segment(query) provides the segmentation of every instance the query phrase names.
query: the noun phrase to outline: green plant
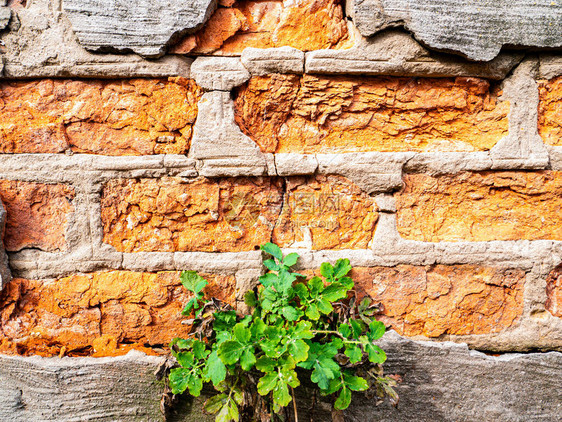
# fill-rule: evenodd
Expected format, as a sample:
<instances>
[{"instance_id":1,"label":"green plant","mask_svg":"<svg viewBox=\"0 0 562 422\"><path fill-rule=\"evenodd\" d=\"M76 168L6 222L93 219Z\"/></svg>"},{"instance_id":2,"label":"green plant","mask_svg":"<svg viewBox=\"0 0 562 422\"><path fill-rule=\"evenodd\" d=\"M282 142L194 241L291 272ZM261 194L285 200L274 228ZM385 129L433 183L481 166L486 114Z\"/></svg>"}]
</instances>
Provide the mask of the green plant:
<instances>
[{"instance_id":1,"label":"green plant","mask_svg":"<svg viewBox=\"0 0 562 422\"><path fill-rule=\"evenodd\" d=\"M385 352L373 343L385 333L385 325L374 318L377 308L370 299L356 300L353 280L347 276L351 269L348 259L340 259L333 265L324 262L320 267L321 277L315 276L307 280L305 276L291 271L299 257L295 252L283 257L280 247L268 242L260 248L273 257L263 262L269 272L260 277L258 289L246 292L245 303L253 310L251 315L239 316L229 306L218 301L205 299L202 290L208 283L195 272L182 272L181 277L182 284L195 295L184 308L184 314L194 316L190 339L175 338L170 346L179 366L170 370L169 381L173 394L181 394L187 389L192 396L199 396L204 383L212 383L217 393L205 402L205 411L216 415L216 422L239 421L242 413L247 420L269 421L295 398L294 389L302 383L299 377L308 376L311 382L317 385L321 394L334 396L334 409L346 409L349 405L353 391L371 391L379 396L390 395L393 400L397 399L391 379L383 377L381 364L386 360ZM295 420L299 419L294 403Z\"/></svg>"}]
</instances>

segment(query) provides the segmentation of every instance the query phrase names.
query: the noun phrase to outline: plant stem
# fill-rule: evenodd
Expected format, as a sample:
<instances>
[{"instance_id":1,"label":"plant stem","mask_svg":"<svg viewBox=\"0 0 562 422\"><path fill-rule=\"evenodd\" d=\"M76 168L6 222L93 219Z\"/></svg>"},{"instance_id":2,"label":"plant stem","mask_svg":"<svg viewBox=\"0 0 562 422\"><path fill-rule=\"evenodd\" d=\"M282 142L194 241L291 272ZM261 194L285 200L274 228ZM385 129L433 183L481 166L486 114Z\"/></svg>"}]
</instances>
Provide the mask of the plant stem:
<instances>
[{"instance_id":1,"label":"plant stem","mask_svg":"<svg viewBox=\"0 0 562 422\"><path fill-rule=\"evenodd\" d=\"M293 387L290 387L291 389L292 398L294 410L295 422L298 422L298 415L296 401Z\"/></svg>"}]
</instances>

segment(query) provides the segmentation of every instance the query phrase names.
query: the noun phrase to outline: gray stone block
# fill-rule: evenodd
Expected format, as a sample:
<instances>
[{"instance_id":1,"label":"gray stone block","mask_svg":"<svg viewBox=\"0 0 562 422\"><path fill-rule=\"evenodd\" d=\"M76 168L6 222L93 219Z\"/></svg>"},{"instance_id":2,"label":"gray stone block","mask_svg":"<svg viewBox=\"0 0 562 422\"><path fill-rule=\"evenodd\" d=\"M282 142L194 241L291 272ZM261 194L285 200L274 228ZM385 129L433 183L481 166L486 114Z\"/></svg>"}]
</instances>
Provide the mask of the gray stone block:
<instances>
[{"instance_id":1,"label":"gray stone block","mask_svg":"<svg viewBox=\"0 0 562 422\"><path fill-rule=\"evenodd\" d=\"M228 92L218 91L213 91L204 94L198 103L199 111L198 118L193 128L193 137L188 157L201 160L198 170L200 174L207 177L234 176L245 174L254 176L267 174L267 165L265 157L255 142L241 132L234 119L234 107L233 102Z\"/></svg>"},{"instance_id":2,"label":"gray stone block","mask_svg":"<svg viewBox=\"0 0 562 422\"><path fill-rule=\"evenodd\" d=\"M0 356L0 420L13 422L46 421L68 422L73 421L118 421L161 422L160 396L164 386L156 380L154 373L163 362L164 358L150 356L134 351L124 356L113 358L53 358Z\"/></svg>"},{"instance_id":3,"label":"gray stone block","mask_svg":"<svg viewBox=\"0 0 562 422\"><path fill-rule=\"evenodd\" d=\"M542 139L539 135L537 126L538 118L539 92L535 78L538 70L538 60L528 59L521 63L514 71L512 76L503 83L503 98L510 102L509 121L509 134L500 140L490 151L494 169L537 169L546 168L549 163L548 153Z\"/></svg>"},{"instance_id":4,"label":"gray stone block","mask_svg":"<svg viewBox=\"0 0 562 422\"><path fill-rule=\"evenodd\" d=\"M458 52L473 60L490 61L498 55L502 46L515 46L549 48L562 46L562 9L556 1L544 0L530 2L526 0L414 0L354 0L350 9L354 22L363 36L370 36L388 27L403 26L413 33L416 38L429 47L440 50Z\"/></svg>"},{"instance_id":5,"label":"gray stone block","mask_svg":"<svg viewBox=\"0 0 562 422\"><path fill-rule=\"evenodd\" d=\"M239 59L235 57L198 57L193 63L191 67L191 75L195 80L198 85L207 90L212 90L229 91L245 82L250 78L250 74Z\"/></svg>"},{"instance_id":6,"label":"gray stone block","mask_svg":"<svg viewBox=\"0 0 562 422\"><path fill-rule=\"evenodd\" d=\"M399 30L388 30L365 40L357 33L358 43L353 48L345 50L319 50L306 53L306 73L335 74L382 75L437 77L464 76L474 76L502 80L516 64L522 59L523 55L519 53L502 53L490 62L484 63L475 63L459 57L432 52L423 47L409 35Z\"/></svg>"},{"instance_id":7,"label":"gray stone block","mask_svg":"<svg viewBox=\"0 0 562 422\"><path fill-rule=\"evenodd\" d=\"M463 344L411 341L389 332L379 344L387 353L388 359L385 365L385 373L398 375L403 379L397 389L401 400L397 409L387 405L376 407L370 401L357 397L346 414L346 421L361 422L372 420L387 422L415 421L420 422L462 422L485 421L510 422L552 422L560 420L562 412L562 352L519 354L508 354L493 356L470 350Z\"/></svg>"},{"instance_id":8,"label":"gray stone block","mask_svg":"<svg viewBox=\"0 0 562 422\"><path fill-rule=\"evenodd\" d=\"M4 29L9 24L11 17L11 8L7 7L0 7L0 29Z\"/></svg>"},{"instance_id":9,"label":"gray stone block","mask_svg":"<svg viewBox=\"0 0 562 422\"><path fill-rule=\"evenodd\" d=\"M252 75L263 75L271 73L295 73L300 74L304 72L304 67L305 53L292 47L284 46L286 47L261 49L250 47L244 49L241 55L241 60L244 66L249 70Z\"/></svg>"},{"instance_id":10,"label":"gray stone block","mask_svg":"<svg viewBox=\"0 0 562 422\"><path fill-rule=\"evenodd\" d=\"M104 1L92 0L64 0L63 7L81 44L88 50L99 51L116 51L133 52L146 56L161 56L169 42L184 34L195 32L206 22L216 8L216 0L186 0L182 1L168 0L138 0L134 2L123 0Z\"/></svg>"},{"instance_id":11,"label":"gray stone block","mask_svg":"<svg viewBox=\"0 0 562 422\"><path fill-rule=\"evenodd\" d=\"M127 77L155 77L178 76L189 77L189 69L192 59L176 56L167 56L157 60L147 60L135 54L94 54L84 49L79 43L66 16L59 11L60 0L28 1L26 8L13 10L14 18L19 25L10 25L10 30L2 32L0 39L6 47L4 55L4 77L11 78L65 77L91 77L104 78Z\"/></svg>"},{"instance_id":12,"label":"gray stone block","mask_svg":"<svg viewBox=\"0 0 562 422\"><path fill-rule=\"evenodd\" d=\"M322 174L334 174L341 175L350 179L368 193L381 192L389 191L399 189L402 185L402 168L405 162L414 156L414 153L394 153L372 152L369 153L316 154L316 157L319 163L318 172Z\"/></svg>"}]
</instances>

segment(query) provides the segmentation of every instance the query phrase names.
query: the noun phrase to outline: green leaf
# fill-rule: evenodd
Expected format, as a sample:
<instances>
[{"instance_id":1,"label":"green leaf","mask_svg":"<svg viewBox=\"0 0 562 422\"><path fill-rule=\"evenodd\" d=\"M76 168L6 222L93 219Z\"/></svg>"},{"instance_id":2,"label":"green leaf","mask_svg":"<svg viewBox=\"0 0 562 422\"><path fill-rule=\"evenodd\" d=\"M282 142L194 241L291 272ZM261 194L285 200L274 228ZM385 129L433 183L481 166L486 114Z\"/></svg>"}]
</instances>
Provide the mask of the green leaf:
<instances>
[{"instance_id":1,"label":"green leaf","mask_svg":"<svg viewBox=\"0 0 562 422\"><path fill-rule=\"evenodd\" d=\"M348 274L351 271L352 267L351 267L349 259L345 258L346 259L338 259L334 266L334 278L339 279L344 276Z\"/></svg>"},{"instance_id":2,"label":"green leaf","mask_svg":"<svg viewBox=\"0 0 562 422\"><path fill-rule=\"evenodd\" d=\"M329 358L321 358L315 363L313 371L311 375L311 380L317 384L318 384L319 388L324 390L329 387L329 381L339 375L340 371L340 367L336 362Z\"/></svg>"},{"instance_id":3,"label":"green leaf","mask_svg":"<svg viewBox=\"0 0 562 422\"><path fill-rule=\"evenodd\" d=\"M279 271L281 268L274 260L270 259L263 261L263 265L267 268L272 271Z\"/></svg>"},{"instance_id":4,"label":"green leaf","mask_svg":"<svg viewBox=\"0 0 562 422\"><path fill-rule=\"evenodd\" d=\"M222 312L216 312L212 315L214 316L213 329L218 332L226 331L230 331L232 327L236 324L236 311L224 311Z\"/></svg>"},{"instance_id":5,"label":"green leaf","mask_svg":"<svg viewBox=\"0 0 562 422\"><path fill-rule=\"evenodd\" d=\"M203 359L207 357L211 352L208 350L206 350L206 344L198 340L194 340L192 348L195 359Z\"/></svg>"},{"instance_id":6,"label":"green leaf","mask_svg":"<svg viewBox=\"0 0 562 422\"><path fill-rule=\"evenodd\" d=\"M258 382L257 388L260 395L264 396L270 393L275 387L277 383L279 375L277 372L272 372L270 373L266 373Z\"/></svg>"},{"instance_id":7,"label":"green leaf","mask_svg":"<svg viewBox=\"0 0 562 422\"><path fill-rule=\"evenodd\" d=\"M340 325L338 330L340 334L346 338L348 338L351 336L352 332L350 327L348 324L342 323Z\"/></svg>"},{"instance_id":8,"label":"green leaf","mask_svg":"<svg viewBox=\"0 0 562 422\"><path fill-rule=\"evenodd\" d=\"M228 403L225 403L225 404L220 410L215 419L215 422L231 422L230 411L230 409Z\"/></svg>"},{"instance_id":9,"label":"green leaf","mask_svg":"<svg viewBox=\"0 0 562 422\"><path fill-rule=\"evenodd\" d=\"M300 312L299 314L298 310L291 306L286 306L282 308L281 312L284 317L289 321L296 321L300 316Z\"/></svg>"},{"instance_id":10,"label":"green leaf","mask_svg":"<svg viewBox=\"0 0 562 422\"><path fill-rule=\"evenodd\" d=\"M322 291L322 297L332 302L346 297L348 289L340 283L332 283Z\"/></svg>"},{"instance_id":11,"label":"green leaf","mask_svg":"<svg viewBox=\"0 0 562 422\"><path fill-rule=\"evenodd\" d=\"M377 364L381 364L385 362L386 360L386 354L383 349L382 349L378 346L369 343L365 347L365 351L367 352L369 359L370 362Z\"/></svg>"},{"instance_id":12,"label":"green leaf","mask_svg":"<svg viewBox=\"0 0 562 422\"><path fill-rule=\"evenodd\" d=\"M309 347L304 340L291 340L288 344L287 350L291 355L297 363L298 362L305 361L308 357L308 353Z\"/></svg>"},{"instance_id":13,"label":"green leaf","mask_svg":"<svg viewBox=\"0 0 562 422\"><path fill-rule=\"evenodd\" d=\"M271 287L277 284L278 280L278 275L274 273L268 273L259 277L259 282L265 287Z\"/></svg>"},{"instance_id":14,"label":"green leaf","mask_svg":"<svg viewBox=\"0 0 562 422\"><path fill-rule=\"evenodd\" d=\"M263 356L256 360L256 365L255 365L257 369L263 372L269 372L273 371L277 364L277 361L266 356Z\"/></svg>"},{"instance_id":15,"label":"green leaf","mask_svg":"<svg viewBox=\"0 0 562 422\"><path fill-rule=\"evenodd\" d=\"M194 357L193 353L189 352L181 352L176 355L176 358L179 364L184 368L190 368L195 365L194 364Z\"/></svg>"},{"instance_id":16,"label":"green leaf","mask_svg":"<svg viewBox=\"0 0 562 422\"><path fill-rule=\"evenodd\" d=\"M291 395L289 391L287 383L280 381L279 380L273 390L273 399L276 411L283 407L287 406L291 401Z\"/></svg>"},{"instance_id":17,"label":"green leaf","mask_svg":"<svg viewBox=\"0 0 562 422\"><path fill-rule=\"evenodd\" d=\"M192 310L195 309L199 308L197 298L195 298L195 297L190 299L184 308L182 312L183 315L190 315Z\"/></svg>"},{"instance_id":18,"label":"green leaf","mask_svg":"<svg viewBox=\"0 0 562 422\"><path fill-rule=\"evenodd\" d=\"M348 321L350 322L350 324L353 334L353 338L359 338L363 332L365 328L365 324L362 321L358 320L352 319Z\"/></svg>"},{"instance_id":19,"label":"green leaf","mask_svg":"<svg viewBox=\"0 0 562 422\"><path fill-rule=\"evenodd\" d=\"M188 377L187 387L188 385L189 392L191 396L198 397L200 394L203 386L203 382L201 378L193 373Z\"/></svg>"},{"instance_id":20,"label":"green leaf","mask_svg":"<svg viewBox=\"0 0 562 422\"><path fill-rule=\"evenodd\" d=\"M226 375L226 367L223 362L219 358L216 350L211 353L207 359L203 374L206 381L212 381L213 385L217 385L225 379Z\"/></svg>"},{"instance_id":21,"label":"green leaf","mask_svg":"<svg viewBox=\"0 0 562 422\"><path fill-rule=\"evenodd\" d=\"M283 265L287 266L285 267L290 267L296 264L299 258L299 255L296 253L291 253L284 257L283 261Z\"/></svg>"},{"instance_id":22,"label":"green leaf","mask_svg":"<svg viewBox=\"0 0 562 422\"><path fill-rule=\"evenodd\" d=\"M239 323L234 326L233 331L234 337L241 343L248 343L251 337L251 332L249 328L245 327L242 323Z\"/></svg>"},{"instance_id":23,"label":"green leaf","mask_svg":"<svg viewBox=\"0 0 562 422\"><path fill-rule=\"evenodd\" d=\"M320 272L323 277L327 279L331 279L334 275L334 267L329 263L326 262L321 264L320 268Z\"/></svg>"},{"instance_id":24,"label":"green leaf","mask_svg":"<svg viewBox=\"0 0 562 422\"><path fill-rule=\"evenodd\" d=\"M353 391L363 391L368 390L369 386L367 382L364 378L358 376L354 376L346 373L344 373L343 378L344 378L344 382L346 387Z\"/></svg>"},{"instance_id":25,"label":"green leaf","mask_svg":"<svg viewBox=\"0 0 562 422\"><path fill-rule=\"evenodd\" d=\"M182 271L180 275L180 279L183 286L188 290L196 294L202 291L204 287L208 284L207 281L194 271Z\"/></svg>"},{"instance_id":26,"label":"green leaf","mask_svg":"<svg viewBox=\"0 0 562 422\"><path fill-rule=\"evenodd\" d=\"M345 355L349 358L351 364L361 361L363 357L363 353L360 347L357 346L352 344L347 346L345 352L344 351Z\"/></svg>"},{"instance_id":27,"label":"green leaf","mask_svg":"<svg viewBox=\"0 0 562 422\"><path fill-rule=\"evenodd\" d=\"M190 369L180 368L173 368L170 372L169 377L169 381L171 389L173 394L181 394L187 389L188 385L188 378L191 371Z\"/></svg>"},{"instance_id":28,"label":"green leaf","mask_svg":"<svg viewBox=\"0 0 562 422\"><path fill-rule=\"evenodd\" d=\"M204 408L205 412L206 412L210 414L214 414L216 413L226 404L227 400L227 395L223 393L214 396L205 401Z\"/></svg>"},{"instance_id":29,"label":"green leaf","mask_svg":"<svg viewBox=\"0 0 562 422\"><path fill-rule=\"evenodd\" d=\"M369 330L370 330L367 334L367 336L371 342L381 338L384 334L386 330L385 324L379 321L374 321L369 324Z\"/></svg>"},{"instance_id":30,"label":"green leaf","mask_svg":"<svg viewBox=\"0 0 562 422\"><path fill-rule=\"evenodd\" d=\"M283 257L281 249L275 244L271 243L267 243L261 246L261 250L266 251L264 252L268 253L280 261L282 261Z\"/></svg>"},{"instance_id":31,"label":"green leaf","mask_svg":"<svg viewBox=\"0 0 562 422\"><path fill-rule=\"evenodd\" d=\"M218 349L218 355L221 360L225 365L229 365L234 364L239 360L242 354L245 350L249 348L248 344L243 344L238 341L235 340L231 341L226 341L221 344Z\"/></svg>"},{"instance_id":32,"label":"green leaf","mask_svg":"<svg viewBox=\"0 0 562 422\"><path fill-rule=\"evenodd\" d=\"M347 388L343 387L345 388L342 388L341 392L337 400L335 401L334 406L336 409L343 410L348 408L351 401L351 391Z\"/></svg>"},{"instance_id":33,"label":"green leaf","mask_svg":"<svg viewBox=\"0 0 562 422\"><path fill-rule=\"evenodd\" d=\"M238 422L239 420L239 413L237 405L232 401L230 401L229 406L229 417L233 420L231 421Z\"/></svg>"},{"instance_id":34,"label":"green leaf","mask_svg":"<svg viewBox=\"0 0 562 422\"><path fill-rule=\"evenodd\" d=\"M278 284L274 286L277 291L280 292L286 292L291 288L292 288L293 283L296 279L296 276L292 273L289 272L285 270L281 270L279 273L279 277Z\"/></svg>"},{"instance_id":35,"label":"green leaf","mask_svg":"<svg viewBox=\"0 0 562 422\"><path fill-rule=\"evenodd\" d=\"M327 300L322 297L318 300L317 301L318 310L322 313L326 315L330 314L333 310L333 307L331 303Z\"/></svg>"},{"instance_id":36,"label":"green leaf","mask_svg":"<svg viewBox=\"0 0 562 422\"><path fill-rule=\"evenodd\" d=\"M251 289L244 294L244 302L247 306L252 307L256 307L258 304L258 302L255 294Z\"/></svg>"},{"instance_id":37,"label":"green leaf","mask_svg":"<svg viewBox=\"0 0 562 422\"><path fill-rule=\"evenodd\" d=\"M313 320L318 320L320 316L317 305L313 303L309 305L306 310L306 316Z\"/></svg>"},{"instance_id":38,"label":"green leaf","mask_svg":"<svg viewBox=\"0 0 562 422\"><path fill-rule=\"evenodd\" d=\"M256 358L252 350L244 350L240 358L240 363L241 367L244 371L248 371L251 370L256 362Z\"/></svg>"}]
</instances>

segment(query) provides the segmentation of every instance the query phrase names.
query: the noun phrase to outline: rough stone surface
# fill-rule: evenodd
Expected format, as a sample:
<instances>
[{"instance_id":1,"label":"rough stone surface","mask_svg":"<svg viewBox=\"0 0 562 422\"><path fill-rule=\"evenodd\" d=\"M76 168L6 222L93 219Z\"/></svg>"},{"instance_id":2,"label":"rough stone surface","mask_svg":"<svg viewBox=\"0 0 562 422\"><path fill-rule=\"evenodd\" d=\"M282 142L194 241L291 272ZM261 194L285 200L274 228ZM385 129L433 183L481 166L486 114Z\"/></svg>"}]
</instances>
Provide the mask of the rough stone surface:
<instances>
[{"instance_id":1,"label":"rough stone surface","mask_svg":"<svg viewBox=\"0 0 562 422\"><path fill-rule=\"evenodd\" d=\"M35 0L27 2L24 8L13 9L14 17L9 31L3 31L0 37L5 46L4 61L4 76L10 78L57 77L104 77L108 78L123 77L166 77L170 75L189 77L189 65L191 60L176 56L168 56L158 60L146 60L135 54L95 54L87 51L79 44L68 20L60 11L60 0Z\"/></svg>"},{"instance_id":2,"label":"rough stone surface","mask_svg":"<svg viewBox=\"0 0 562 422\"><path fill-rule=\"evenodd\" d=\"M95 51L132 51L145 56L158 56L162 54L167 44L172 40L183 34L194 32L202 26L210 17L216 6L216 0L191 0L179 2L171 0L140 0L132 4L124 0L117 0L109 3L92 0L64 0L63 7L81 44L87 49Z\"/></svg>"},{"instance_id":3,"label":"rough stone surface","mask_svg":"<svg viewBox=\"0 0 562 422\"><path fill-rule=\"evenodd\" d=\"M562 317L562 267L558 267L550 273L547 279L547 283L546 292L547 292L546 309L553 315L558 317Z\"/></svg>"},{"instance_id":4,"label":"rough stone surface","mask_svg":"<svg viewBox=\"0 0 562 422\"><path fill-rule=\"evenodd\" d=\"M8 24L11 18L11 9L8 7L0 7L0 29L4 29Z\"/></svg>"},{"instance_id":5,"label":"rough stone surface","mask_svg":"<svg viewBox=\"0 0 562 422\"><path fill-rule=\"evenodd\" d=\"M6 225L4 236L4 244L7 251L16 251L26 248L36 248L46 251L65 251L67 247L65 232L74 207L72 202L76 194L72 187L62 184L46 184L20 181L0 180L0 198L7 212Z\"/></svg>"},{"instance_id":6,"label":"rough stone surface","mask_svg":"<svg viewBox=\"0 0 562 422\"><path fill-rule=\"evenodd\" d=\"M273 75L253 78L238 91L235 101L235 117L243 132L252 138L264 152L306 153L372 151L463 151L488 150L507 134L509 103L498 101L499 89L487 81L473 78L441 79L421 79L384 77L362 78L284 75Z\"/></svg>"},{"instance_id":7,"label":"rough stone surface","mask_svg":"<svg viewBox=\"0 0 562 422\"><path fill-rule=\"evenodd\" d=\"M355 282L360 295L369 295L377 302L382 304L381 320L389 325L399 333L410 337L418 335L436 338L445 334L462 335L499 332L511 327L517 323L523 311L523 284L525 280L525 272L520 270L503 270L498 268L467 265L452 266L440 265L427 267L404 265L393 267L355 268L351 274Z\"/></svg>"},{"instance_id":8,"label":"rough stone surface","mask_svg":"<svg viewBox=\"0 0 562 422\"><path fill-rule=\"evenodd\" d=\"M402 421L432 422L436 421L453 422L491 421L512 422L548 422L558 420L562 407L560 393L562 386L562 353L553 352L547 353L511 354L492 356L470 350L464 345L458 345L447 342L443 343L417 342L400 338L391 332L379 344L387 353L388 359L385 365L385 373L399 375L402 381L397 390L401 399L397 410L388 405L374 407L371 400L358 399L346 413L346 421L359 422L374 420L387 422Z\"/></svg>"},{"instance_id":9,"label":"rough stone surface","mask_svg":"<svg viewBox=\"0 0 562 422\"><path fill-rule=\"evenodd\" d=\"M313 51L306 53L306 64L305 68L307 73L326 74L391 75L401 76L442 77L460 76L489 78L498 80L506 77L508 73L522 58L523 54L517 52L511 53L502 53L489 62L474 62L450 55L433 52L428 50L415 41L409 34L399 30L387 30L367 39L356 36L357 41L351 49L329 49Z\"/></svg>"},{"instance_id":10,"label":"rough stone surface","mask_svg":"<svg viewBox=\"0 0 562 422\"><path fill-rule=\"evenodd\" d=\"M199 112L199 117L195 123L192 144L189 154L191 158L203 160L203 164L199 171L201 175L209 177L248 175L257 176L266 174L267 168L265 157L256 144L239 129L234 120L234 105L229 93L215 91L204 94L198 104Z\"/></svg>"},{"instance_id":11,"label":"rough stone surface","mask_svg":"<svg viewBox=\"0 0 562 422\"><path fill-rule=\"evenodd\" d=\"M305 51L327 48L345 48L351 44L340 0L303 0L291 2L275 0L268 1L242 0L223 7L219 7L200 31L181 40L171 51L177 54L201 54L238 55L247 47L267 48L289 46Z\"/></svg>"},{"instance_id":12,"label":"rough stone surface","mask_svg":"<svg viewBox=\"0 0 562 422\"><path fill-rule=\"evenodd\" d=\"M212 180L206 179L184 182L179 179L168 179L114 180L107 183L102 196L102 219L104 227L104 241L124 252L159 251L213 251L228 252L253 250L271 239L271 230L282 207L282 187L279 180L269 179L236 179Z\"/></svg>"},{"instance_id":13,"label":"rough stone surface","mask_svg":"<svg viewBox=\"0 0 562 422\"><path fill-rule=\"evenodd\" d=\"M201 91L193 81L181 78L168 79L135 79L110 81L58 80L47 79L29 82L7 82L0 84L0 96L3 106L0 112L0 153L55 153L70 150L74 152L113 155L140 155L170 153L186 153L191 139L192 127L197 115L197 103ZM25 113L21 109L22 102L26 104Z\"/></svg>"},{"instance_id":14,"label":"rough stone surface","mask_svg":"<svg viewBox=\"0 0 562 422\"><path fill-rule=\"evenodd\" d=\"M135 351L125 356L113 358L53 358L6 356L0 356L0 420L17 422L36 421L70 422L75 421L94 421L161 422L160 399L163 388L154 375L164 361L162 357L151 356Z\"/></svg>"},{"instance_id":15,"label":"rough stone surface","mask_svg":"<svg viewBox=\"0 0 562 422\"><path fill-rule=\"evenodd\" d=\"M110 356L124 354L133 348L140 349L150 354L166 352L167 345L175 337L187 335L188 327L181 324L186 318L180 313L190 298L190 293L181 285L178 272L147 273L124 271L109 271L72 276L50 281L14 279L6 286L0 297L1 336L0 343L0 352L10 354L54 356ZM214 275L201 273L210 282L204 292L210 297L221 299L233 305L236 281L232 275Z\"/></svg>"},{"instance_id":16,"label":"rough stone surface","mask_svg":"<svg viewBox=\"0 0 562 422\"><path fill-rule=\"evenodd\" d=\"M431 241L429 242L448 241L530 240L546 239L553 240L562 240L562 228L559 211L562 204L562 173L556 171L506 172L484 172L478 173L466 172L453 175L430 176L422 174L408 174L404 176L405 188L396 195L398 233L405 239Z\"/></svg>"},{"instance_id":17,"label":"rough stone surface","mask_svg":"<svg viewBox=\"0 0 562 422\"><path fill-rule=\"evenodd\" d=\"M279 245L285 247L315 249L366 249L372 239L378 217L378 211L374 200L358 187L345 178L338 176L318 176L302 178L295 177L287 180L285 203L278 223L273 232L273 241Z\"/></svg>"},{"instance_id":18,"label":"rough stone surface","mask_svg":"<svg viewBox=\"0 0 562 422\"><path fill-rule=\"evenodd\" d=\"M562 146L562 76L548 81L541 81L539 84L540 96L539 111L539 133L546 144L554 146Z\"/></svg>"},{"instance_id":19,"label":"rough stone surface","mask_svg":"<svg viewBox=\"0 0 562 422\"><path fill-rule=\"evenodd\" d=\"M211 90L216 90L229 91L247 81L250 77L249 73L242 63L239 58L217 57L198 57L193 63L191 69L191 75L195 80L198 85L204 89Z\"/></svg>"},{"instance_id":20,"label":"rough stone surface","mask_svg":"<svg viewBox=\"0 0 562 422\"><path fill-rule=\"evenodd\" d=\"M458 52L470 59L488 61L497 56L503 46L543 47L562 47L562 37L558 29L562 24L562 11L557 1L543 0L531 3L525 0L506 1L490 0L483 1L475 0L460 2L453 0L418 0L414 2L407 0L354 0L350 10L358 30L365 36L370 36L383 29L402 25L414 34L417 39L432 48L440 50Z\"/></svg>"},{"instance_id":21,"label":"rough stone surface","mask_svg":"<svg viewBox=\"0 0 562 422\"><path fill-rule=\"evenodd\" d=\"M263 49L248 47L243 50L241 56L241 60L244 66L249 70L252 75L265 75L271 73L295 73L299 74L304 72L304 67L305 53L292 47L284 47Z\"/></svg>"}]
</instances>

